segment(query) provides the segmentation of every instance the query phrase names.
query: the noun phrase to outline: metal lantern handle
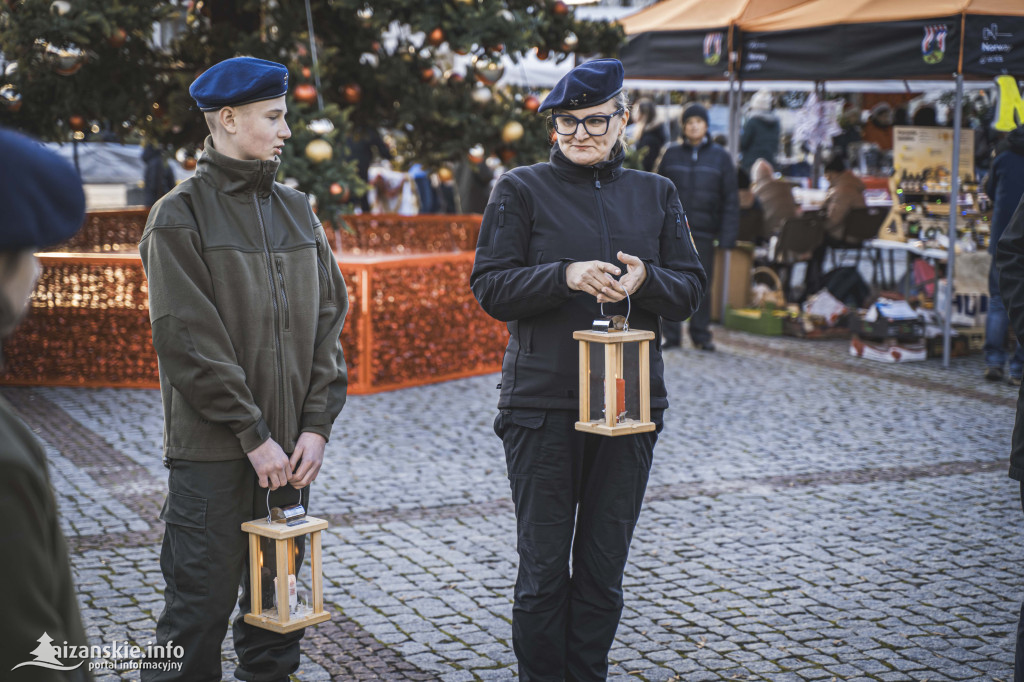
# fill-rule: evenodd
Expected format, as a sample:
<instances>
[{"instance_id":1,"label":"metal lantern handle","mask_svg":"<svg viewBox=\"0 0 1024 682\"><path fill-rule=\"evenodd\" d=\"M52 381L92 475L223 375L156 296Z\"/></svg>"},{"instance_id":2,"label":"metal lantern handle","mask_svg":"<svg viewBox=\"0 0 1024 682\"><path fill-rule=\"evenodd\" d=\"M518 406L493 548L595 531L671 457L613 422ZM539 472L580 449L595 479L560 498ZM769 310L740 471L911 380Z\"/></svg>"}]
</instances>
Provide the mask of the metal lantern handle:
<instances>
[{"instance_id":1,"label":"metal lantern handle","mask_svg":"<svg viewBox=\"0 0 1024 682\"><path fill-rule=\"evenodd\" d=\"M268 523L272 522L272 515L270 503L270 494L272 492L268 485L267 491L266 504L268 512L267 517L267 521ZM299 496L297 504L300 506L302 505L302 493L301 488L297 490Z\"/></svg>"},{"instance_id":2,"label":"metal lantern handle","mask_svg":"<svg viewBox=\"0 0 1024 682\"><path fill-rule=\"evenodd\" d=\"M631 310L631 305L630 298L628 292L624 290L627 303L627 311L625 316L625 320L623 328L623 331L629 331L628 320ZM600 302L600 313L602 317L605 317L603 306L604 306L604 302Z\"/></svg>"}]
</instances>

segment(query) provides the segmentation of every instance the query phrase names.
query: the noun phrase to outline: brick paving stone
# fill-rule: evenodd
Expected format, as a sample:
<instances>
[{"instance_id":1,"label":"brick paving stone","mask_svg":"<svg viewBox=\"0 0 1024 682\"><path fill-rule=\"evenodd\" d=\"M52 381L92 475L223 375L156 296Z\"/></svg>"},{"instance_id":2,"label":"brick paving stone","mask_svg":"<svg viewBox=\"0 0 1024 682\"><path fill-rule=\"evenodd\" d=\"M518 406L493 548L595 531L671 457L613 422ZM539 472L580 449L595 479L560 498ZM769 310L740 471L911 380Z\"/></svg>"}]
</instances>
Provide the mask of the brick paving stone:
<instances>
[{"instance_id":1,"label":"brick paving stone","mask_svg":"<svg viewBox=\"0 0 1024 682\"><path fill-rule=\"evenodd\" d=\"M845 343L755 337L718 329L719 353L666 352L667 381L672 398L624 582L626 608L611 658L611 680L962 680L1010 678L1013 635L1022 592L1016 567L1022 559L1016 484L1005 479L1005 462L1013 420L1014 388L981 381L981 358L954 359L948 371L933 361L895 366L877 365L845 355ZM333 523L324 536L326 601L334 619L307 631L298 680L512 679L511 594L516 572L515 529L500 445L491 430L495 379L492 375L371 396L351 396L329 447L309 510ZM64 388L1 389L45 444L83 611L91 641L149 639L162 603L158 556L162 526L157 517L167 477L159 458L162 412L156 391ZM227 638L222 649L225 678L234 670L234 654Z\"/></svg>"}]
</instances>

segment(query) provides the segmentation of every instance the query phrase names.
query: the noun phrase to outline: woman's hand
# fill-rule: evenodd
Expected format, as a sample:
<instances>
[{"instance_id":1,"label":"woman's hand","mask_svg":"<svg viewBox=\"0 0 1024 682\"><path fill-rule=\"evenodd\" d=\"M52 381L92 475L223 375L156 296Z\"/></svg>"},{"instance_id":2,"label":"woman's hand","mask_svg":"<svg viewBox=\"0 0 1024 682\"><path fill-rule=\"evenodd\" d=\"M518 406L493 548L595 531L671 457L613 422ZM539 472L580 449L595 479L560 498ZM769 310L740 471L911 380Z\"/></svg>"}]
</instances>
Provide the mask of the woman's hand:
<instances>
[{"instance_id":1,"label":"woman's hand","mask_svg":"<svg viewBox=\"0 0 1024 682\"><path fill-rule=\"evenodd\" d=\"M566 269L566 278L569 288L593 295L599 303L621 301L627 294L631 295L642 285L646 278L646 269L643 262L638 258L620 251L617 255L618 259L627 266L627 274L616 281L615 277L621 274L621 269L612 264L601 261L572 262Z\"/></svg>"},{"instance_id":2,"label":"woman's hand","mask_svg":"<svg viewBox=\"0 0 1024 682\"><path fill-rule=\"evenodd\" d=\"M567 283L570 289L584 292L596 297L599 302L621 300L625 295L621 290L621 284L614 278L622 273L617 266L603 261L593 260L594 261L576 262L570 263L565 272Z\"/></svg>"},{"instance_id":3,"label":"woman's hand","mask_svg":"<svg viewBox=\"0 0 1024 682\"><path fill-rule=\"evenodd\" d=\"M619 251L617 255L618 260L627 266L627 273L618 280L619 285L631 296L641 287L645 280L647 275L645 265L642 260L635 256ZM618 299L609 299L612 300L620 300Z\"/></svg>"}]
</instances>

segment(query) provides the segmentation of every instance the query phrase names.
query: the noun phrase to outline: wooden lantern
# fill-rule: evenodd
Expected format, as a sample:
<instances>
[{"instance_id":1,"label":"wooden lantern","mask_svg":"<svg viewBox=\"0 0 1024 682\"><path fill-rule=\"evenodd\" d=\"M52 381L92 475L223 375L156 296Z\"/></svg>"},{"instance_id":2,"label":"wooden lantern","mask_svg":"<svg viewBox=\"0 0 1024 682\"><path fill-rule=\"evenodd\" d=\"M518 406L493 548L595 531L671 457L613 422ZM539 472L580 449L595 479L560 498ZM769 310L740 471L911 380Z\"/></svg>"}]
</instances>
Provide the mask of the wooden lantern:
<instances>
[{"instance_id":1,"label":"wooden lantern","mask_svg":"<svg viewBox=\"0 0 1024 682\"><path fill-rule=\"evenodd\" d=\"M245 622L277 633L286 633L329 620L331 616L323 608L323 588L321 534L329 525L326 520L308 516L300 504L280 509L275 507L266 518L243 523L241 527L249 536L250 582L250 612L244 615ZM311 569L311 604L296 607L290 602L298 574L296 539L305 535L310 535L308 543ZM276 608L263 610L263 579L262 570L264 561L261 537L273 540L275 550L271 559L277 577L288 576L283 580L275 579Z\"/></svg>"},{"instance_id":2,"label":"wooden lantern","mask_svg":"<svg viewBox=\"0 0 1024 682\"><path fill-rule=\"evenodd\" d=\"M655 337L654 332L628 329L628 316L605 317L595 321L592 330L575 331L572 337L580 342L579 369L579 420L575 425L576 430L603 435L615 436L653 431L657 427L650 419L650 379L649 344Z\"/></svg>"}]
</instances>

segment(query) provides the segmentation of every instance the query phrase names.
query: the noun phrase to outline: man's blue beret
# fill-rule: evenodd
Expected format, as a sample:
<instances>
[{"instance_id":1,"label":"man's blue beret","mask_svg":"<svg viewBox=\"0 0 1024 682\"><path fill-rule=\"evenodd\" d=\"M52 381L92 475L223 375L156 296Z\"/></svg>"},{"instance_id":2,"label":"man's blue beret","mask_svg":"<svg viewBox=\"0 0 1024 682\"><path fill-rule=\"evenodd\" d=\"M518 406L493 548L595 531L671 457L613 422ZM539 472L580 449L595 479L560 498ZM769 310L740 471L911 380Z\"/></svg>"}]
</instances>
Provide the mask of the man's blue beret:
<instances>
[{"instance_id":1,"label":"man's blue beret","mask_svg":"<svg viewBox=\"0 0 1024 682\"><path fill-rule=\"evenodd\" d=\"M0 251L17 251L50 247L68 239L82 227L85 215L85 198L82 182L74 167L55 153L34 140L7 130L0 129L0 196Z\"/></svg>"},{"instance_id":2,"label":"man's blue beret","mask_svg":"<svg viewBox=\"0 0 1024 682\"><path fill-rule=\"evenodd\" d=\"M622 90L624 71L621 61L615 59L596 59L584 63L574 68L559 81L547 96L539 109L541 112L550 109L582 109L598 105L611 99Z\"/></svg>"},{"instance_id":3,"label":"man's blue beret","mask_svg":"<svg viewBox=\"0 0 1024 682\"><path fill-rule=\"evenodd\" d=\"M285 95L288 90L288 72L285 66L278 63L250 57L237 57L220 62L209 68L196 79L189 88L189 92L201 111L214 111L226 106L236 106L271 99Z\"/></svg>"}]
</instances>

